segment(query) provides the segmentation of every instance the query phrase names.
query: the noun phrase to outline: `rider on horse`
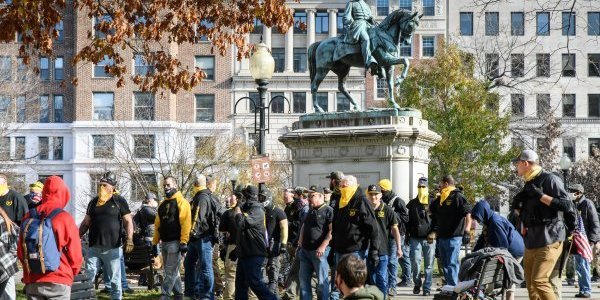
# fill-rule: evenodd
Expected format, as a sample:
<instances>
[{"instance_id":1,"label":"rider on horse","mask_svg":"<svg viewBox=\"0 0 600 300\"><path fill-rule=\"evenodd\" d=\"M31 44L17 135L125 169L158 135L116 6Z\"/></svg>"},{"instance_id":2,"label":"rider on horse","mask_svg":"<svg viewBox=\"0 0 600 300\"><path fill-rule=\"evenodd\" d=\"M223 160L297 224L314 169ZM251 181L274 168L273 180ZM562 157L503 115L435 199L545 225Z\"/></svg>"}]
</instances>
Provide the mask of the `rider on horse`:
<instances>
[{"instance_id":1,"label":"rider on horse","mask_svg":"<svg viewBox=\"0 0 600 300\"><path fill-rule=\"evenodd\" d=\"M369 38L368 30L374 26L373 17L369 5L363 0L350 0L346 6L343 22L347 29L344 42L354 44L360 41L362 54L365 62L365 68L370 69L372 75L377 74L378 70L377 62L373 57L371 53L370 36Z\"/></svg>"}]
</instances>

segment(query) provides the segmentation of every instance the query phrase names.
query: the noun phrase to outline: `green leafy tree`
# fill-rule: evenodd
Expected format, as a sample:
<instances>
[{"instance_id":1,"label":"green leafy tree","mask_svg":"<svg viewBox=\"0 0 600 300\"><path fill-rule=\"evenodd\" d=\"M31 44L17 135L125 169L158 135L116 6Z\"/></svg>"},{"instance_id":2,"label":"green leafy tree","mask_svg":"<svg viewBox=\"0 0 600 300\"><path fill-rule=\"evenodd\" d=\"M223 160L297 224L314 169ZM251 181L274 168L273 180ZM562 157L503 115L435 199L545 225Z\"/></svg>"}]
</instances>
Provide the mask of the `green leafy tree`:
<instances>
[{"instance_id":1,"label":"green leafy tree","mask_svg":"<svg viewBox=\"0 0 600 300\"><path fill-rule=\"evenodd\" d=\"M505 182L510 172L510 159L516 154L502 143L509 133L509 117L499 114L498 107L500 96L488 89L490 83L475 78L473 72L474 67L472 57L453 46L441 46L434 60L421 60L415 63L411 73L401 87L397 102L402 106L415 108L421 110L431 129L442 136L442 140L431 149L429 171L431 180L439 180L446 174L451 174L464 187L465 193L469 199L482 196L496 196L500 191L500 183Z\"/></svg>"}]
</instances>

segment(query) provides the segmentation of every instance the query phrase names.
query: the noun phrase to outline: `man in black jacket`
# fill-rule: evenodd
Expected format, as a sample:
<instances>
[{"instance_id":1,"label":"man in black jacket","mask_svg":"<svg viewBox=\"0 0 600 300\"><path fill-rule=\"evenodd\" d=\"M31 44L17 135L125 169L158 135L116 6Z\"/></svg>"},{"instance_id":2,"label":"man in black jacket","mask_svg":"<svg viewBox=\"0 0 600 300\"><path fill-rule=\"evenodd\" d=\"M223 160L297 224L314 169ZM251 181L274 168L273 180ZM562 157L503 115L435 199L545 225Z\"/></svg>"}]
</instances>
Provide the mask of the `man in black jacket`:
<instances>
[{"instance_id":1,"label":"man in black jacket","mask_svg":"<svg viewBox=\"0 0 600 300\"><path fill-rule=\"evenodd\" d=\"M212 260L213 256L213 239L217 224L213 220L212 193L216 188L216 178L199 174L196 179L193 185L194 197L191 203L192 226L188 250L184 260L184 266L186 270L184 278L185 284L185 291L184 293L186 297L196 297L200 299L212 299L214 292L214 276Z\"/></svg>"},{"instance_id":2,"label":"man in black jacket","mask_svg":"<svg viewBox=\"0 0 600 300\"><path fill-rule=\"evenodd\" d=\"M341 196L340 191L340 184L341 180L344 176L343 172L339 171L333 171L327 176L326 176L330 181L330 185L329 189L332 191L331 195L329 199L329 205L332 207L336 206L336 205L339 200Z\"/></svg>"},{"instance_id":3,"label":"man in black jacket","mask_svg":"<svg viewBox=\"0 0 600 300\"><path fill-rule=\"evenodd\" d=\"M259 195L259 201L263 204L265 211L268 242L268 257L265 270L267 275L269 288L274 294L278 295L279 293L278 285L279 273L281 266L280 254L285 253L287 244L288 226L287 218L283 210L275 205L273 200L271 191L269 189L263 188Z\"/></svg>"},{"instance_id":4,"label":"man in black jacket","mask_svg":"<svg viewBox=\"0 0 600 300\"><path fill-rule=\"evenodd\" d=\"M516 166L517 175L523 177L525 184L523 190L516 195L513 202L513 208L519 210L522 224L519 226L524 239L525 246L524 263L525 279L530 299L547 299L552 300L556 298L550 279L552 271L559 260L567 234L565 223L559 212L570 213L572 205L569 200L561 179L552 173L543 170L539 164L538 154L531 150L524 150L513 162Z\"/></svg>"},{"instance_id":5,"label":"man in black jacket","mask_svg":"<svg viewBox=\"0 0 600 300\"><path fill-rule=\"evenodd\" d=\"M392 183L389 179L383 179L378 182L382 192L382 201L391 208L396 213L396 217L398 221L398 229L401 236L401 249L404 255L399 260L396 254L396 248L397 246L392 236L388 242L390 250L390 255L388 265L388 284L390 297L396 295L396 289L398 265L399 261L402 270L401 281L399 286L404 287L411 285L411 279L410 275L411 265L408 243L406 239L406 224L408 221L408 214L405 201L398 196L393 192ZM383 291L384 295L387 292Z\"/></svg>"},{"instance_id":6,"label":"man in black jacket","mask_svg":"<svg viewBox=\"0 0 600 300\"><path fill-rule=\"evenodd\" d=\"M594 204L584 196L584 187L580 184L571 184L568 188L569 196L575 203L578 214L581 216L586 236L590 245L592 250L596 250L598 242L600 241L600 224L597 212ZM576 253L573 255L575 262L579 285L579 293L575 295L575 297L588 298L591 296L591 272L590 263L584 257Z\"/></svg>"},{"instance_id":7,"label":"man in black jacket","mask_svg":"<svg viewBox=\"0 0 600 300\"><path fill-rule=\"evenodd\" d=\"M277 300L277 297L271 292L266 284L263 280L262 269L267 253L267 247L265 221L265 216L262 204L258 203L258 187L249 184L244 191L245 202L242 207L237 206L234 210L234 217L235 223L239 231L236 253L238 260L236 272L235 287L235 299L238 300L248 299L248 292L250 288L258 298L262 300Z\"/></svg>"},{"instance_id":8,"label":"man in black jacket","mask_svg":"<svg viewBox=\"0 0 600 300\"><path fill-rule=\"evenodd\" d=\"M335 256L336 262L340 260L342 256L349 254L355 254L363 259L369 259L376 268L379 262L379 254L378 243L379 233L375 214L373 209L363 190L358 185L356 177L352 176L346 176L342 178L340 185L340 191L341 197L334 208L334 212L332 224L332 239L331 243ZM331 299L335 300L339 299L339 291L335 290L331 294ZM336 278L333 274L331 278Z\"/></svg>"},{"instance_id":9,"label":"man in black jacket","mask_svg":"<svg viewBox=\"0 0 600 300\"><path fill-rule=\"evenodd\" d=\"M435 252L435 239L432 234L431 219L429 208L429 204L434 201L432 200L428 190L428 178L422 177L418 179L417 196L407 204L409 219L406 228L407 228L406 235L409 240L410 248L410 254L412 269L412 275L414 283L413 294L419 294L422 286L424 296L430 295L432 280L434 256ZM421 256L424 260L424 268L425 278L423 283L420 276Z\"/></svg>"}]
</instances>

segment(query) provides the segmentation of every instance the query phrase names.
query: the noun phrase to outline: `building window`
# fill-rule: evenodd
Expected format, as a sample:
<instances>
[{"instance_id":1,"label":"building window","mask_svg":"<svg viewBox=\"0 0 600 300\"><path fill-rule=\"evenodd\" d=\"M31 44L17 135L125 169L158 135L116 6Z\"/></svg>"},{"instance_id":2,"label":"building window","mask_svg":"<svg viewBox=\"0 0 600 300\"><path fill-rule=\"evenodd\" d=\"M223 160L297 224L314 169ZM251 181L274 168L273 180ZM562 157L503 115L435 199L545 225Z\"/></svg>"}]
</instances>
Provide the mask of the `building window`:
<instances>
[{"instance_id":1,"label":"building window","mask_svg":"<svg viewBox=\"0 0 600 300\"><path fill-rule=\"evenodd\" d=\"M523 117L524 115L524 95L522 94L511 94L511 112L513 117Z\"/></svg>"},{"instance_id":2,"label":"building window","mask_svg":"<svg viewBox=\"0 0 600 300\"><path fill-rule=\"evenodd\" d=\"M588 139L589 151L589 156L594 157L599 157L600 155L600 138L590 138Z\"/></svg>"},{"instance_id":3,"label":"building window","mask_svg":"<svg viewBox=\"0 0 600 300\"><path fill-rule=\"evenodd\" d=\"M592 36L596 36L600 35L600 12L588 12L588 35Z\"/></svg>"},{"instance_id":4,"label":"building window","mask_svg":"<svg viewBox=\"0 0 600 300\"><path fill-rule=\"evenodd\" d=\"M62 137L54 137L53 140L53 147L52 145L53 153L53 160L62 160L63 158L64 138Z\"/></svg>"},{"instance_id":5,"label":"building window","mask_svg":"<svg viewBox=\"0 0 600 300\"><path fill-rule=\"evenodd\" d=\"M564 138L562 139L563 143L563 153L567 155L571 160L571 161L575 161L575 151L576 143L575 138Z\"/></svg>"},{"instance_id":6,"label":"building window","mask_svg":"<svg viewBox=\"0 0 600 300\"><path fill-rule=\"evenodd\" d=\"M329 33L329 16L327 11L318 11L316 12L315 21L315 33L320 34L325 34Z\"/></svg>"},{"instance_id":7,"label":"building window","mask_svg":"<svg viewBox=\"0 0 600 300\"><path fill-rule=\"evenodd\" d=\"M524 34L524 21L525 23L524 17L524 13L522 12L511 12L511 35L516 36L523 36Z\"/></svg>"},{"instance_id":8,"label":"building window","mask_svg":"<svg viewBox=\"0 0 600 300\"><path fill-rule=\"evenodd\" d=\"M307 49L305 48L293 48L293 72L306 72L307 70Z\"/></svg>"},{"instance_id":9,"label":"building window","mask_svg":"<svg viewBox=\"0 0 600 300\"><path fill-rule=\"evenodd\" d=\"M55 29L57 33L57 37L56 40L58 43L62 43L64 40L64 24L62 20L55 25Z\"/></svg>"},{"instance_id":10,"label":"building window","mask_svg":"<svg viewBox=\"0 0 600 300\"><path fill-rule=\"evenodd\" d=\"M200 35L198 32L198 27L202 27L203 31L214 27L214 25L213 23L206 20L201 20L200 23L200 25L197 25L195 31L196 42L202 42L209 41L209 39L207 35Z\"/></svg>"},{"instance_id":11,"label":"building window","mask_svg":"<svg viewBox=\"0 0 600 300\"><path fill-rule=\"evenodd\" d=\"M600 77L600 54L588 54L588 76L593 77Z\"/></svg>"},{"instance_id":12,"label":"building window","mask_svg":"<svg viewBox=\"0 0 600 300\"><path fill-rule=\"evenodd\" d=\"M153 93L145 92L134 92L134 120L154 120L154 108L155 98Z\"/></svg>"},{"instance_id":13,"label":"building window","mask_svg":"<svg viewBox=\"0 0 600 300\"><path fill-rule=\"evenodd\" d=\"M350 102L349 100L343 93L339 92L337 93L336 94L336 111L341 112L350 110Z\"/></svg>"},{"instance_id":14,"label":"building window","mask_svg":"<svg viewBox=\"0 0 600 300\"><path fill-rule=\"evenodd\" d=\"M208 80L214 80L215 78L215 60L214 56L196 56L195 59L195 67L198 68L204 72L205 72L207 81Z\"/></svg>"},{"instance_id":15,"label":"building window","mask_svg":"<svg viewBox=\"0 0 600 300\"><path fill-rule=\"evenodd\" d=\"M307 16L306 12L294 12L294 25L293 29L295 34L306 34L307 32L306 28L307 20Z\"/></svg>"},{"instance_id":16,"label":"building window","mask_svg":"<svg viewBox=\"0 0 600 300\"><path fill-rule=\"evenodd\" d=\"M134 149L133 153L135 158L154 158L155 154L154 146L155 140L155 135L133 135L134 145Z\"/></svg>"},{"instance_id":17,"label":"building window","mask_svg":"<svg viewBox=\"0 0 600 300\"><path fill-rule=\"evenodd\" d=\"M409 11L412 11L412 1L414 0L399 0L399 8L402 9Z\"/></svg>"},{"instance_id":18,"label":"building window","mask_svg":"<svg viewBox=\"0 0 600 300\"><path fill-rule=\"evenodd\" d=\"M157 178L155 174L146 173L148 174L139 174L135 176L132 176L131 181L131 191L129 199L133 201L142 201L145 197L148 192L158 192Z\"/></svg>"},{"instance_id":19,"label":"building window","mask_svg":"<svg viewBox=\"0 0 600 300\"><path fill-rule=\"evenodd\" d=\"M27 66L25 65L23 57L17 57L17 80L23 81L27 80L28 76Z\"/></svg>"},{"instance_id":20,"label":"building window","mask_svg":"<svg viewBox=\"0 0 600 300\"><path fill-rule=\"evenodd\" d=\"M134 57L134 75L138 75L144 77L150 75L154 72L154 66L148 63L144 55L140 54L135 54Z\"/></svg>"},{"instance_id":21,"label":"building window","mask_svg":"<svg viewBox=\"0 0 600 300\"><path fill-rule=\"evenodd\" d=\"M296 113L306 113L306 92L294 92L293 95L293 112Z\"/></svg>"},{"instance_id":22,"label":"building window","mask_svg":"<svg viewBox=\"0 0 600 300\"><path fill-rule=\"evenodd\" d=\"M512 77L523 77L524 75L524 54L511 54L511 73Z\"/></svg>"},{"instance_id":23,"label":"building window","mask_svg":"<svg viewBox=\"0 0 600 300\"><path fill-rule=\"evenodd\" d=\"M550 94L537 94L536 96L537 108L537 117L540 118L544 118L548 116L548 115L551 111L550 98Z\"/></svg>"},{"instance_id":24,"label":"building window","mask_svg":"<svg viewBox=\"0 0 600 300\"><path fill-rule=\"evenodd\" d=\"M14 158L18 160L24 160L25 158L25 153L26 147L25 149L26 142L26 138L24 137L15 137L15 156Z\"/></svg>"},{"instance_id":25,"label":"building window","mask_svg":"<svg viewBox=\"0 0 600 300\"><path fill-rule=\"evenodd\" d=\"M112 158L114 155L114 135L92 135L93 143L93 158Z\"/></svg>"},{"instance_id":26,"label":"building window","mask_svg":"<svg viewBox=\"0 0 600 300\"><path fill-rule=\"evenodd\" d=\"M401 43L400 46L400 56L403 57L412 57L412 44L408 45Z\"/></svg>"},{"instance_id":27,"label":"building window","mask_svg":"<svg viewBox=\"0 0 600 300\"><path fill-rule=\"evenodd\" d=\"M40 74L40 79L44 81L48 81L50 79L49 60L47 57L41 57L39 61L40 66L39 70Z\"/></svg>"},{"instance_id":28,"label":"building window","mask_svg":"<svg viewBox=\"0 0 600 300\"><path fill-rule=\"evenodd\" d=\"M54 62L54 80L63 80L64 78L64 61L63 57L57 57Z\"/></svg>"},{"instance_id":29,"label":"building window","mask_svg":"<svg viewBox=\"0 0 600 300\"><path fill-rule=\"evenodd\" d=\"M485 55L486 59L486 75L488 79L493 79L498 77L499 75L499 54L495 53L489 53Z\"/></svg>"},{"instance_id":30,"label":"building window","mask_svg":"<svg viewBox=\"0 0 600 300\"><path fill-rule=\"evenodd\" d=\"M38 158L41 160L48 160L49 158L49 138L47 137L38 137Z\"/></svg>"},{"instance_id":31,"label":"building window","mask_svg":"<svg viewBox=\"0 0 600 300\"><path fill-rule=\"evenodd\" d=\"M562 54L562 76L567 77L573 77L576 75L575 62L575 58L576 60L575 54Z\"/></svg>"},{"instance_id":32,"label":"building window","mask_svg":"<svg viewBox=\"0 0 600 300\"><path fill-rule=\"evenodd\" d=\"M42 123L48 123L49 121L49 96L47 95L41 95L39 99L39 122Z\"/></svg>"},{"instance_id":33,"label":"building window","mask_svg":"<svg viewBox=\"0 0 600 300\"><path fill-rule=\"evenodd\" d=\"M10 114L11 108L10 110L11 103L11 99L9 96L0 94L0 119L6 120L10 118L11 112Z\"/></svg>"},{"instance_id":34,"label":"building window","mask_svg":"<svg viewBox=\"0 0 600 300\"><path fill-rule=\"evenodd\" d=\"M271 92L271 100L270 108L272 113L284 113L285 109L285 102L284 97L283 99L284 93L282 92Z\"/></svg>"},{"instance_id":35,"label":"building window","mask_svg":"<svg viewBox=\"0 0 600 300\"><path fill-rule=\"evenodd\" d=\"M376 98L387 98L388 96L387 80L383 78L378 78L376 81Z\"/></svg>"},{"instance_id":36,"label":"building window","mask_svg":"<svg viewBox=\"0 0 600 300\"><path fill-rule=\"evenodd\" d=\"M325 112L329 111L328 106L328 93L326 92L318 92L317 95L317 103Z\"/></svg>"},{"instance_id":37,"label":"building window","mask_svg":"<svg viewBox=\"0 0 600 300\"><path fill-rule=\"evenodd\" d=\"M93 120L113 120L114 102L114 94L111 92L93 92Z\"/></svg>"},{"instance_id":38,"label":"building window","mask_svg":"<svg viewBox=\"0 0 600 300\"><path fill-rule=\"evenodd\" d=\"M11 79L12 67L12 60L10 56L0 56L0 79L4 81L5 82L10 80Z\"/></svg>"},{"instance_id":39,"label":"building window","mask_svg":"<svg viewBox=\"0 0 600 300\"><path fill-rule=\"evenodd\" d=\"M422 56L425 57L434 57L435 55L435 37L429 36L423 36L422 39Z\"/></svg>"},{"instance_id":40,"label":"building window","mask_svg":"<svg viewBox=\"0 0 600 300\"><path fill-rule=\"evenodd\" d=\"M594 118L600 117L600 94L588 94L588 116L591 117L596 117Z\"/></svg>"},{"instance_id":41,"label":"building window","mask_svg":"<svg viewBox=\"0 0 600 300\"><path fill-rule=\"evenodd\" d=\"M99 61L94 67L94 77L98 78L102 78L113 77L112 75L108 73L105 67L114 65L114 60L106 55L105 54L103 60Z\"/></svg>"},{"instance_id":42,"label":"building window","mask_svg":"<svg viewBox=\"0 0 600 300\"><path fill-rule=\"evenodd\" d=\"M258 92L249 92L247 96L255 102L249 101L248 102L248 106L249 106L248 110L250 113L254 113L257 106L258 107L259 105L261 100Z\"/></svg>"},{"instance_id":43,"label":"building window","mask_svg":"<svg viewBox=\"0 0 600 300\"><path fill-rule=\"evenodd\" d=\"M285 65L285 48L272 48L272 55L274 59L275 63L275 71L276 73L280 73L284 71Z\"/></svg>"},{"instance_id":44,"label":"building window","mask_svg":"<svg viewBox=\"0 0 600 300\"><path fill-rule=\"evenodd\" d=\"M339 9L337 15L337 34L340 35L345 33L346 31L346 29L344 25L343 20L345 14L345 10L341 9Z\"/></svg>"},{"instance_id":45,"label":"building window","mask_svg":"<svg viewBox=\"0 0 600 300\"><path fill-rule=\"evenodd\" d=\"M214 95L210 94L195 94L196 102L196 122L215 122L215 106Z\"/></svg>"},{"instance_id":46,"label":"building window","mask_svg":"<svg viewBox=\"0 0 600 300\"><path fill-rule=\"evenodd\" d=\"M537 31L536 31L538 36L549 36L550 34L550 13L548 12L538 12L536 15L536 21Z\"/></svg>"},{"instance_id":47,"label":"building window","mask_svg":"<svg viewBox=\"0 0 600 300\"><path fill-rule=\"evenodd\" d=\"M0 160L9 160L10 158L10 145L11 147L10 141L10 137L1 137L0 140Z\"/></svg>"},{"instance_id":48,"label":"building window","mask_svg":"<svg viewBox=\"0 0 600 300\"><path fill-rule=\"evenodd\" d=\"M96 17L94 19L94 34L97 39L105 39L107 35L107 34L114 35L114 29L112 29L108 31L104 30L104 31L99 28L104 27L103 23L110 23L112 22L112 18L108 15L102 15L104 16Z\"/></svg>"},{"instance_id":49,"label":"building window","mask_svg":"<svg viewBox=\"0 0 600 300\"><path fill-rule=\"evenodd\" d=\"M563 94L562 97L563 117L575 117L576 115L576 110L575 112L576 106L575 107L576 102L576 95L574 94Z\"/></svg>"},{"instance_id":50,"label":"building window","mask_svg":"<svg viewBox=\"0 0 600 300\"><path fill-rule=\"evenodd\" d=\"M424 0L422 1L423 15L426 16L434 16L435 14L435 0Z\"/></svg>"},{"instance_id":51,"label":"building window","mask_svg":"<svg viewBox=\"0 0 600 300\"><path fill-rule=\"evenodd\" d=\"M378 0L376 1L377 7L377 15L380 16L387 16L389 13L389 1L387 0Z\"/></svg>"},{"instance_id":52,"label":"building window","mask_svg":"<svg viewBox=\"0 0 600 300\"><path fill-rule=\"evenodd\" d=\"M254 20L254 24L253 28L252 33L257 34L262 34L263 30L263 25L261 21L259 19L255 18Z\"/></svg>"},{"instance_id":53,"label":"building window","mask_svg":"<svg viewBox=\"0 0 600 300\"><path fill-rule=\"evenodd\" d=\"M54 122L57 123L61 123L64 121L63 114L63 95L54 95L53 98L53 108Z\"/></svg>"},{"instance_id":54,"label":"building window","mask_svg":"<svg viewBox=\"0 0 600 300\"><path fill-rule=\"evenodd\" d=\"M17 109L17 122L22 123L26 122L26 96L22 95L18 95L16 99Z\"/></svg>"},{"instance_id":55,"label":"building window","mask_svg":"<svg viewBox=\"0 0 600 300\"><path fill-rule=\"evenodd\" d=\"M473 34L473 13L471 12L460 12L460 34L464 36L472 36Z\"/></svg>"},{"instance_id":56,"label":"building window","mask_svg":"<svg viewBox=\"0 0 600 300\"><path fill-rule=\"evenodd\" d=\"M539 77L549 77L550 75L550 54L544 53L542 54L536 54L536 63L537 61L536 70L536 75Z\"/></svg>"},{"instance_id":57,"label":"building window","mask_svg":"<svg viewBox=\"0 0 600 300\"><path fill-rule=\"evenodd\" d=\"M574 36L576 32L576 21L575 16L576 16L574 12L563 12L562 15L562 35L565 36Z\"/></svg>"},{"instance_id":58,"label":"building window","mask_svg":"<svg viewBox=\"0 0 600 300\"><path fill-rule=\"evenodd\" d=\"M497 36L499 33L499 13L497 12L486 12L485 15L485 35L488 36Z\"/></svg>"}]
</instances>

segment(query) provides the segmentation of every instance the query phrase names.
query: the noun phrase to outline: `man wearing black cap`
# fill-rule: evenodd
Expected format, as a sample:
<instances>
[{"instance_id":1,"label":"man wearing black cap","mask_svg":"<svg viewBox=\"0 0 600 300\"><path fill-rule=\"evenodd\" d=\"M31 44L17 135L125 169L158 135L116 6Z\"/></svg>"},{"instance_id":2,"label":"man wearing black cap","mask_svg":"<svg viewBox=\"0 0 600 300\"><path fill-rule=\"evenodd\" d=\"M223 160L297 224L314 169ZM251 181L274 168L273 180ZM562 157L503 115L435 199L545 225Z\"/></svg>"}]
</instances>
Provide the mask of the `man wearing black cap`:
<instances>
[{"instance_id":1,"label":"man wearing black cap","mask_svg":"<svg viewBox=\"0 0 600 300\"><path fill-rule=\"evenodd\" d=\"M248 292L250 288L259 299L273 300L277 299L276 295L271 292L263 280L262 269L267 253L267 246L265 222L265 216L263 207L258 201L258 187L249 184L244 191L245 202L241 207L237 206L234 210L234 220L239 232L236 251L236 255L238 259L235 283L235 299L238 300L248 299Z\"/></svg>"},{"instance_id":2,"label":"man wearing black cap","mask_svg":"<svg viewBox=\"0 0 600 300\"><path fill-rule=\"evenodd\" d=\"M519 227L525 243L524 264L525 279L530 299L557 299L550 281L550 274L559 260L567 233L565 228L573 226L564 222L563 217L559 214L560 210L566 215L572 212L573 208L569 200L561 179L552 173L543 170L539 163L538 154L531 150L524 150L517 158L513 159L517 174L525 180L524 188L514 198L512 207L519 211L522 223Z\"/></svg>"},{"instance_id":3,"label":"man wearing black cap","mask_svg":"<svg viewBox=\"0 0 600 300\"><path fill-rule=\"evenodd\" d=\"M577 212L581 218L587 239L593 251L596 250L598 242L600 241L600 224L597 212L595 207L591 200L587 199L584 195L584 187L580 184L576 183L568 186L568 190L570 199L573 200L576 206ZM576 266L577 276L578 274L579 293L574 296L578 298L590 298L592 293L591 288L591 273L590 262L585 259L582 255L577 253L573 254Z\"/></svg>"},{"instance_id":4,"label":"man wearing black cap","mask_svg":"<svg viewBox=\"0 0 600 300\"><path fill-rule=\"evenodd\" d=\"M340 188L340 184L341 180L344 176L344 173L340 171L334 171L329 174L326 178L330 179L330 187L329 187L332 192L331 196L330 197L330 204L328 204L332 207L335 207L341 196L339 188Z\"/></svg>"},{"instance_id":5,"label":"man wearing black cap","mask_svg":"<svg viewBox=\"0 0 600 300\"><path fill-rule=\"evenodd\" d=\"M289 244L288 252L293 258L290 270L285 282L285 291L283 295L283 300L288 300L295 299L297 294L299 278L298 278L300 263L296 253L297 245L299 237L299 233L307 213L309 209L307 196L309 191L305 187L297 186L294 190L294 201L288 214L288 208L290 205L286 206L286 214L288 218L289 230Z\"/></svg>"},{"instance_id":6,"label":"man wearing black cap","mask_svg":"<svg viewBox=\"0 0 600 300\"><path fill-rule=\"evenodd\" d=\"M288 225L287 218L283 210L275 205L273 200L271 190L264 188L259 194L259 201L263 204L265 211L268 242L268 257L266 265L266 271L268 279L268 284L270 291L277 295L279 294L278 285L279 271L281 267L280 254L285 253L288 235Z\"/></svg>"},{"instance_id":7,"label":"man wearing black cap","mask_svg":"<svg viewBox=\"0 0 600 300\"><path fill-rule=\"evenodd\" d=\"M79 230L80 237L82 236L89 230L89 248L87 255L85 264L86 268L91 274L91 278L94 278L97 271L97 267L101 262L104 267L104 271L108 273L108 280L111 286L111 299L121 299L122 295L121 276L121 258L123 254L121 247L123 244L122 228L124 228L126 236L125 252L131 252L134 246L133 241L133 225L132 218L128 204L126 200L115 192L116 180L115 176L110 172L106 172L100 180L98 188L98 196L92 199L88 205L84 219L81 224Z\"/></svg>"}]
</instances>

